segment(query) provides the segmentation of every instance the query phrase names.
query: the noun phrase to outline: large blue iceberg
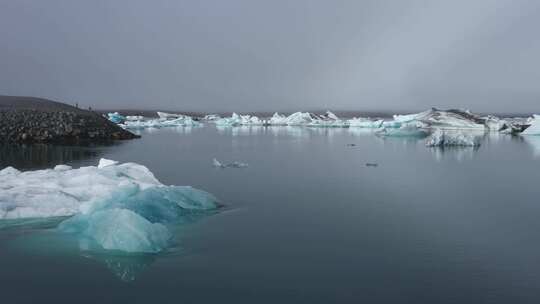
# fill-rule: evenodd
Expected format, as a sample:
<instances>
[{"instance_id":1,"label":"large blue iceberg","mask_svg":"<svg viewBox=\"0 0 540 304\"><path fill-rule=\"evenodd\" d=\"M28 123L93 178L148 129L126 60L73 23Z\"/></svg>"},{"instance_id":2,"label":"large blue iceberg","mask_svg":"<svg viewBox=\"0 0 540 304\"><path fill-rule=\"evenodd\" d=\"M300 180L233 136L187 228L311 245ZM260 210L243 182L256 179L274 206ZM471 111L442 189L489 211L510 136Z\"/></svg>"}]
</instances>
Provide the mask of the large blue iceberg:
<instances>
[{"instance_id":1,"label":"large blue iceberg","mask_svg":"<svg viewBox=\"0 0 540 304\"><path fill-rule=\"evenodd\" d=\"M132 253L154 253L164 250L171 244L172 235L169 226L191 219L193 216L205 214L218 206L216 197L206 192L187 186L168 186L161 184L146 167L133 163L118 164L118 162L102 159L98 166L92 166L76 169L63 165L51 169L23 172L10 167L0 170L0 219L12 219L45 218L60 216L69 217L58 226L58 231L70 234L85 241L93 248L122 251Z\"/></svg>"}]
</instances>

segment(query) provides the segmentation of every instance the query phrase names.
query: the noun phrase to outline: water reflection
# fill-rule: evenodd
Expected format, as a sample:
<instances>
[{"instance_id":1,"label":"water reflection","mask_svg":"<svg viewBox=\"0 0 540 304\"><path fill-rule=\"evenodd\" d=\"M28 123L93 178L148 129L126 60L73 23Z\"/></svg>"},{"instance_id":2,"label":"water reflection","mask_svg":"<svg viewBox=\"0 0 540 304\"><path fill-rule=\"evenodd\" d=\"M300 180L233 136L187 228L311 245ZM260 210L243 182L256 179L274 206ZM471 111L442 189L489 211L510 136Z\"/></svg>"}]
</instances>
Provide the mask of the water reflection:
<instances>
[{"instance_id":1,"label":"water reflection","mask_svg":"<svg viewBox=\"0 0 540 304\"><path fill-rule=\"evenodd\" d=\"M534 158L540 158L540 136L530 135L528 136L522 136L523 140L531 147L533 154Z\"/></svg>"},{"instance_id":2,"label":"water reflection","mask_svg":"<svg viewBox=\"0 0 540 304\"><path fill-rule=\"evenodd\" d=\"M9 144L0 146L0 168L11 166L21 170L49 168L58 164L69 164L91 160L93 162L102 155L107 147L121 144L119 143L113 143L115 144L76 146L68 146L45 144Z\"/></svg>"},{"instance_id":3,"label":"water reflection","mask_svg":"<svg viewBox=\"0 0 540 304\"><path fill-rule=\"evenodd\" d=\"M150 267L156 260L156 255L151 254L137 255L104 255L87 252L83 256L87 258L101 262L117 277L124 282L132 282L144 271Z\"/></svg>"}]
</instances>

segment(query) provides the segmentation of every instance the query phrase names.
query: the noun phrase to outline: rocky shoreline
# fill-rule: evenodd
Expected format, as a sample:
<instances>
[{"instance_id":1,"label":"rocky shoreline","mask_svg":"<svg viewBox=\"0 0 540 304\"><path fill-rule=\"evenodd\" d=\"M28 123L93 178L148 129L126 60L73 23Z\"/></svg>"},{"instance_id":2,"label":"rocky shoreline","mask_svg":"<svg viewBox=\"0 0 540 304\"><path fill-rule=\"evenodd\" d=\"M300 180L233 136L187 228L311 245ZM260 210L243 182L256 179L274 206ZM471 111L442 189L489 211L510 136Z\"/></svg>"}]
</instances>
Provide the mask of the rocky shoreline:
<instances>
[{"instance_id":1,"label":"rocky shoreline","mask_svg":"<svg viewBox=\"0 0 540 304\"><path fill-rule=\"evenodd\" d=\"M83 110L69 105L44 99L27 97L0 96L0 142L47 143L105 142L104 141L133 139L139 137L109 121L101 115L92 111Z\"/></svg>"}]
</instances>

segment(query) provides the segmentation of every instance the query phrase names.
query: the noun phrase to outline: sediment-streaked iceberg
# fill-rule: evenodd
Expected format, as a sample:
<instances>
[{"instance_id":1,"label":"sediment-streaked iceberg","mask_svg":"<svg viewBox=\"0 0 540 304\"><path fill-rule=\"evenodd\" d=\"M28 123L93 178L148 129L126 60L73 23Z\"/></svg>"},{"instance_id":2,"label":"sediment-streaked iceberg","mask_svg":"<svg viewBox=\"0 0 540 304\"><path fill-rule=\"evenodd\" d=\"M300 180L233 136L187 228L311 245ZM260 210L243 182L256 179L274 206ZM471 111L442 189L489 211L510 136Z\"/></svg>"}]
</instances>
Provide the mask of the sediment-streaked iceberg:
<instances>
[{"instance_id":1,"label":"sediment-streaked iceberg","mask_svg":"<svg viewBox=\"0 0 540 304\"><path fill-rule=\"evenodd\" d=\"M467 110L457 110L453 109L444 111L433 108L429 110L415 114L401 115L394 115L393 120L384 122L382 127L401 127L403 124L413 122L419 122L430 128L447 129L467 129L484 130L486 129L485 120Z\"/></svg>"},{"instance_id":2,"label":"sediment-streaked iceberg","mask_svg":"<svg viewBox=\"0 0 540 304\"><path fill-rule=\"evenodd\" d=\"M217 208L217 199L209 193L189 187L167 186L160 183L146 167L133 163L119 164L113 161L102 159L98 166L90 166L73 169L68 166L57 166L53 169L21 172L11 167L0 170L0 220L7 219L41 218L63 216L72 216L60 224L59 230L94 243L99 248L132 252L157 252L167 248L171 235L166 225L180 221L185 217Z\"/></svg>"},{"instance_id":3,"label":"sediment-streaked iceberg","mask_svg":"<svg viewBox=\"0 0 540 304\"><path fill-rule=\"evenodd\" d=\"M461 131L448 131L437 129L426 139L426 146L431 147L457 146L465 146L474 147L480 145L479 141L472 135Z\"/></svg>"},{"instance_id":4,"label":"sediment-streaked iceberg","mask_svg":"<svg viewBox=\"0 0 540 304\"><path fill-rule=\"evenodd\" d=\"M533 115L533 118L530 120L529 121L530 126L525 129L521 134L524 135L540 135L540 115Z\"/></svg>"},{"instance_id":5,"label":"sediment-streaked iceberg","mask_svg":"<svg viewBox=\"0 0 540 304\"><path fill-rule=\"evenodd\" d=\"M307 124L307 126L314 127L336 127L341 128L350 126L349 125L347 120L341 120L338 116L333 113L329 111L326 112L326 113L322 115L318 115L312 114L312 120L311 122Z\"/></svg>"}]
</instances>

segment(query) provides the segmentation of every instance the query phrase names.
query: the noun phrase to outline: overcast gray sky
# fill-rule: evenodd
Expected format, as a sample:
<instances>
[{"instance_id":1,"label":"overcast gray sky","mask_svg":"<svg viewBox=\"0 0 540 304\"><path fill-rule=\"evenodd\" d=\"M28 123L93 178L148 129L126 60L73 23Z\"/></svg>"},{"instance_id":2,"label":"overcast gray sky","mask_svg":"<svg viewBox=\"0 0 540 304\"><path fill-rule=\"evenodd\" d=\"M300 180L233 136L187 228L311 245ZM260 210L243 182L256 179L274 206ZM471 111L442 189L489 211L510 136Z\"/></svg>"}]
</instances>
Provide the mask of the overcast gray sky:
<instances>
[{"instance_id":1,"label":"overcast gray sky","mask_svg":"<svg viewBox=\"0 0 540 304\"><path fill-rule=\"evenodd\" d=\"M154 108L207 111L259 111L313 109L360 110L415 110L433 106L469 108L474 111L493 112L540 112L540 1L532 0L394 0L343 1L335 0L143 0L0 0L0 94L38 96L103 108Z\"/></svg>"}]
</instances>

